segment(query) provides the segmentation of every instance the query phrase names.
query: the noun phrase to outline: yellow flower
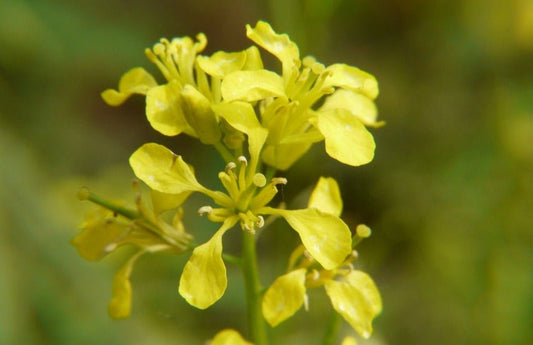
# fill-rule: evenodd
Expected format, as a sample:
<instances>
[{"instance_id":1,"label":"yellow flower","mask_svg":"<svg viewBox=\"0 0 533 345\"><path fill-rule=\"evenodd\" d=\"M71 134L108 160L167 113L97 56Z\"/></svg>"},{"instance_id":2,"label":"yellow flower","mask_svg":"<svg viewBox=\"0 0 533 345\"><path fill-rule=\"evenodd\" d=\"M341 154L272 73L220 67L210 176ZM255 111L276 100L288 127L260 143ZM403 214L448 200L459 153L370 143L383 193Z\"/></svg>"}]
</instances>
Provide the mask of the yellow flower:
<instances>
[{"instance_id":1,"label":"yellow flower","mask_svg":"<svg viewBox=\"0 0 533 345\"><path fill-rule=\"evenodd\" d=\"M103 100L110 105L118 106L133 94L141 94L146 96L146 115L152 127L164 135L173 136L184 133L197 138L205 144L215 144L219 142L223 134L219 124L220 120L217 114L211 109L211 105L221 103L221 92L220 87L221 79L233 71L243 69L257 69L262 68L262 62L256 46L241 52L229 53L220 51L209 57L197 55L205 49L207 42L205 35L199 34L195 43L190 37L176 38L171 40L163 39L145 52L149 60L157 66L165 78L167 82L159 86L151 74L142 68L138 67L130 70L120 80L118 90L108 89L102 93Z\"/></svg>"},{"instance_id":2,"label":"yellow flower","mask_svg":"<svg viewBox=\"0 0 533 345\"><path fill-rule=\"evenodd\" d=\"M277 278L265 293L262 304L263 314L269 324L275 326L293 315L307 302L306 288L324 287L334 309L364 338L368 338L372 332L372 327L371 323L374 317L380 313L382 307L380 295L373 281L366 273L352 268L351 262L356 256L352 255L335 267L317 269L313 268L314 258L303 247L299 247L290 258L289 269L288 273ZM337 184L333 179L321 178L313 192L309 202L310 209L317 207L338 216L343 208ZM359 226L357 232L362 237L369 237L369 229L365 226Z\"/></svg>"},{"instance_id":3,"label":"yellow flower","mask_svg":"<svg viewBox=\"0 0 533 345\"><path fill-rule=\"evenodd\" d=\"M217 333L213 339L206 344L211 345L253 345L252 343L245 340L242 337L237 331L230 329L226 329Z\"/></svg>"},{"instance_id":4,"label":"yellow flower","mask_svg":"<svg viewBox=\"0 0 533 345\"><path fill-rule=\"evenodd\" d=\"M282 62L282 76L267 70L237 70L227 75L222 81L221 89L223 98L227 102L241 101L248 102L260 101L259 112L261 125L268 129L268 136L262 158L265 163L282 170L287 169L309 149L313 143L325 140L326 152L332 157L348 165L356 166L368 163L373 159L375 146L372 135L366 130L365 126L379 126L383 123L376 121L377 111L373 101L378 96L378 84L373 76L357 68L343 64L336 64L326 67L311 57L300 58L298 46L285 34L277 34L268 23L259 21L254 28L247 26L247 35L251 40L277 57ZM324 104L317 108L322 99Z\"/></svg>"},{"instance_id":5,"label":"yellow flower","mask_svg":"<svg viewBox=\"0 0 533 345\"><path fill-rule=\"evenodd\" d=\"M264 175L256 172L256 168L243 157L239 157L237 164L231 161L218 176L227 192L210 190L199 183L190 167L182 158L161 145L150 143L142 146L130 158L130 163L136 176L153 189L162 192L176 194L191 192L199 192L208 196L219 207L205 206L198 211L202 214L206 214L211 221L223 223L209 241L195 248L181 275L179 292L190 304L201 309L205 309L214 303L223 295L227 285L226 270L222 256L222 236L239 222L242 230L253 233L264 225L264 215L275 215L283 217L299 235L307 251L325 268L332 269L340 265L351 251L349 227L337 216L314 208L295 210L278 209L266 206L278 192L276 185L287 183L285 178L274 178L268 184ZM251 134L250 143L251 162L256 161L262 146L261 140ZM243 125L244 130L254 134L253 130ZM252 146L257 139L257 147Z\"/></svg>"},{"instance_id":6,"label":"yellow flower","mask_svg":"<svg viewBox=\"0 0 533 345\"><path fill-rule=\"evenodd\" d=\"M178 208L187 197L189 193L173 195L152 191L152 208L144 204L139 193L136 199L137 210L132 210L112 204L99 198L84 188L79 194L81 199L87 199L102 206L87 215L85 222L80 225L82 231L70 241L76 248L81 256L90 261L99 260L123 245L131 245L139 249L123 266L115 275L113 283L112 296L108 310L110 315L114 318L124 318L129 316L131 311L131 284L129 280L134 263L143 254L149 252L159 252L182 253L190 248L192 236L185 232L182 222L182 210ZM177 208L172 225L165 222L160 216L163 211Z\"/></svg>"}]
</instances>

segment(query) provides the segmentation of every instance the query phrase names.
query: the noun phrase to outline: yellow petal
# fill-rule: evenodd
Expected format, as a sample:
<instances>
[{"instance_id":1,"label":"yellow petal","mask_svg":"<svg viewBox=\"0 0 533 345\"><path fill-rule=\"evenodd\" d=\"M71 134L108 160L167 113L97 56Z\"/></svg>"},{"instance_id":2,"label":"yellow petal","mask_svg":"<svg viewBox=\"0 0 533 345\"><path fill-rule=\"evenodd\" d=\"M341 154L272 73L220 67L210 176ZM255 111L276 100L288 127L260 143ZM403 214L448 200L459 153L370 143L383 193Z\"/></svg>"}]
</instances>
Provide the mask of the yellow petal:
<instances>
[{"instance_id":1,"label":"yellow petal","mask_svg":"<svg viewBox=\"0 0 533 345\"><path fill-rule=\"evenodd\" d=\"M179 290L180 295L190 304L200 309L206 309L217 301L224 294L227 284L226 269L222 257L222 237L225 232L236 224L237 219L234 217L227 219L219 230L213 236L209 241L195 248L191 257L185 266L180 279Z\"/></svg>"},{"instance_id":2,"label":"yellow petal","mask_svg":"<svg viewBox=\"0 0 533 345\"><path fill-rule=\"evenodd\" d=\"M158 215L165 211L169 210L174 209L182 205L191 193L192 192L185 192L178 194L171 194L160 192L155 190L151 190L151 197L153 209L155 214Z\"/></svg>"},{"instance_id":3,"label":"yellow petal","mask_svg":"<svg viewBox=\"0 0 533 345\"><path fill-rule=\"evenodd\" d=\"M357 345L357 343L356 339L350 336L348 336L344 338L341 344L342 345Z\"/></svg>"},{"instance_id":4,"label":"yellow petal","mask_svg":"<svg viewBox=\"0 0 533 345\"><path fill-rule=\"evenodd\" d=\"M121 240L131 229L129 224L118 222L111 212L103 208L99 208L88 215L87 219L81 226L82 232L72 239L71 243L77 250L80 255L87 260L92 261L100 260L115 248L114 244Z\"/></svg>"},{"instance_id":5,"label":"yellow petal","mask_svg":"<svg viewBox=\"0 0 533 345\"><path fill-rule=\"evenodd\" d=\"M252 71L236 71L227 75L223 80L221 86L222 95L225 101L229 102L238 100L252 102L271 97L279 97L284 95L283 79L277 74L273 72L265 70L254 70Z\"/></svg>"},{"instance_id":6,"label":"yellow petal","mask_svg":"<svg viewBox=\"0 0 533 345\"><path fill-rule=\"evenodd\" d=\"M167 84L155 87L149 90L146 96L146 112L147 118L153 128L163 134L169 136L174 136L179 134L186 130L188 126L181 108L179 92L181 91L177 81L172 81Z\"/></svg>"},{"instance_id":7,"label":"yellow petal","mask_svg":"<svg viewBox=\"0 0 533 345\"><path fill-rule=\"evenodd\" d=\"M256 46L252 46L245 50L246 56L246 60L245 64L242 69L245 70L256 70L263 69L263 64L259 50Z\"/></svg>"},{"instance_id":8,"label":"yellow petal","mask_svg":"<svg viewBox=\"0 0 533 345\"><path fill-rule=\"evenodd\" d=\"M343 202L340 193L339 187L335 179L331 178L320 177L320 178L309 199L308 206L310 208L315 208L325 213L329 213L336 216L340 216L342 212Z\"/></svg>"},{"instance_id":9,"label":"yellow petal","mask_svg":"<svg viewBox=\"0 0 533 345\"><path fill-rule=\"evenodd\" d=\"M367 126L375 127L384 123L382 122L377 122L377 108L374 102L365 95L347 90L339 89L326 99L323 106L319 110L324 111L338 109L345 109L355 116Z\"/></svg>"},{"instance_id":10,"label":"yellow petal","mask_svg":"<svg viewBox=\"0 0 533 345\"><path fill-rule=\"evenodd\" d=\"M318 112L318 116L316 122L313 122L324 136L326 151L331 157L345 164L353 166L357 166L369 163L374 158L375 143L373 137L359 120L351 114L345 110L337 109L336 110L324 112Z\"/></svg>"},{"instance_id":11,"label":"yellow petal","mask_svg":"<svg viewBox=\"0 0 533 345\"><path fill-rule=\"evenodd\" d=\"M282 216L300 236L303 244L309 253L326 269L333 269L343 262L346 257L351 253L351 234L347 225L339 218L331 214L323 213L313 208L297 210L284 210L267 207L261 210L261 213L270 214L278 214Z\"/></svg>"},{"instance_id":12,"label":"yellow petal","mask_svg":"<svg viewBox=\"0 0 533 345\"><path fill-rule=\"evenodd\" d=\"M188 84L180 91L182 110L188 124L193 128L201 142L208 145L217 143L221 137L221 133L218 122L218 119L211 108L211 104L207 98L195 88Z\"/></svg>"},{"instance_id":13,"label":"yellow petal","mask_svg":"<svg viewBox=\"0 0 533 345\"><path fill-rule=\"evenodd\" d=\"M252 166L258 161L259 155L268 135L268 131L262 127L258 120L255 112L251 104L244 102L233 102L231 103L223 103L212 106L215 112L227 121L234 128L248 135L249 141L249 150Z\"/></svg>"},{"instance_id":14,"label":"yellow petal","mask_svg":"<svg viewBox=\"0 0 533 345\"><path fill-rule=\"evenodd\" d=\"M108 105L117 106L121 104L133 94L146 94L148 90L158 85L153 76L141 67L137 67L132 69L124 74L119 81L118 91L111 89L104 90L101 95L104 100Z\"/></svg>"},{"instance_id":15,"label":"yellow petal","mask_svg":"<svg viewBox=\"0 0 533 345\"><path fill-rule=\"evenodd\" d=\"M218 51L210 57L202 56L197 56L197 61L201 69L211 76L221 79L228 74L234 71L242 69L246 61L247 57L246 51L240 52L235 52L229 53L221 51Z\"/></svg>"},{"instance_id":16,"label":"yellow petal","mask_svg":"<svg viewBox=\"0 0 533 345\"><path fill-rule=\"evenodd\" d=\"M246 25L247 37L268 51L279 59L282 62L284 78L295 66L299 68L299 50L297 45L293 42L292 42L287 34L277 34L268 23L259 20L253 29L250 25Z\"/></svg>"},{"instance_id":17,"label":"yellow petal","mask_svg":"<svg viewBox=\"0 0 533 345\"><path fill-rule=\"evenodd\" d=\"M131 257L119 271L115 274L112 289L112 298L108 306L108 312L111 317L116 319L129 317L131 312L132 291L130 277L134 262L145 252L141 251Z\"/></svg>"},{"instance_id":18,"label":"yellow petal","mask_svg":"<svg viewBox=\"0 0 533 345\"><path fill-rule=\"evenodd\" d=\"M372 334L372 327L371 323L373 319L381 310L381 299L378 291L375 285L369 276L360 271L352 271L342 279L338 280L328 280L324 286L334 308L362 337L367 338Z\"/></svg>"},{"instance_id":19,"label":"yellow petal","mask_svg":"<svg viewBox=\"0 0 533 345\"><path fill-rule=\"evenodd\" d=\"M334 86L362 93L371 99L375 99L379 93L378 84L374 76L355 67L344 64L334 64L327 67L325 72L330 73L323 86L324 88Z\"/></svg>"},{"instance_id":20,"label":"yellow petal","mask_svg":"<svg viewBox=\"0 0 533 345\"><path fill-rule=\"evenodd\" d=\"M253 345L253 344L243 339L241 335L237 331L230 329L226 329L217 333L215 337L209 343L209 345Z\"/></svg>"},{"instance_id":21,"label":"yellow petal","mask_svg":"<svg viewBox=\"0 0 533 345\"><path fill-rule=\"evenodd\" d=\"M274 167L280 170L286 170L291 167L294 163L306 153L312 145L312 141L308 143L280 144L266 145L262 153L262 159L266 164Z\"/></svg>"},{"instance_id":22,"label":"yellow petal","mask_svg":"<svg viewBox=\"0 0 533 345\"><path fill-rule=\"evenodd\" d=\"M286 274L277 278L265 293L262 303L262 312L267 322L273 327L290 317L300 308L304 302L306 292L305 285L306 268L302 268Z\"/></svg>"},{"instance_id":23,"label":"yellow petal","mask_svg":"<svg viewBox=\"0 0 533 345\"><path fill-rule=\"evenodd\" d=\"M185 192L199 191L205 189L197 181L192 170L187 163L184 162L181 156L175 155L172 151L161 145L153 143L148 143L141 147L131 155L129 162L136 176L144 182L151 188L160 192L172 194L179 194Z\"/></svg>"}]
</instances>

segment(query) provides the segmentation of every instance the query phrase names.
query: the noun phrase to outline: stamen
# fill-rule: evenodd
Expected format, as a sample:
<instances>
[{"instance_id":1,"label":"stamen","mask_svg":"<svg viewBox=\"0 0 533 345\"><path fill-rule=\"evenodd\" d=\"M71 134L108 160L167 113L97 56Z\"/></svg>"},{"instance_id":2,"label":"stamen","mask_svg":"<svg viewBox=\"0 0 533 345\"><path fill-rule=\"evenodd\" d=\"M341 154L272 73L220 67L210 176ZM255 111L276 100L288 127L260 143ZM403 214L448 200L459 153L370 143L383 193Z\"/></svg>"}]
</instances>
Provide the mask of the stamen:
<instances>
[{"instance_id":1,"label":"stamen","mask_svg":"<svg viewBox=\"0 0 533 345\"><path fill-rule=\"evenodd\" d=\"M307 260L311 261L315 260L314 259L311 255L306 249L303 254Z\"/></svg>"},{"instance_id":2,"label":"stamen","mask_svg":"<svg viewBox=\"0 0 533 345\"><path fill-rule=\"evenodd\" d=\"M246 157L244 156L240 156L239 155L238 160L240 163L245 165L246 167L248 163Z\"/></svg>"},{"instance_id":3,"label":"stamen","mask_svg":"<svg viewBox=\"0 0 533 345\"><path fill-rule=\"evenodd\" d=\"M315 269L313 269L311 273L312 275L312 277L311 278L316 281L320 278L320 273Z\"/></svg>"},{"instance_id":4,"label":"stamen","mask_svg":"<svg viewBox=\"0 0 533 345\"><path fill-rule=\"evenodd\" d=\"M225 171L228 175L232 169L236 168L236 164L234 162L230 162L226 165L225 170Z\"/></svg>"},{"instance_id":5,"label":"stamen","mask_svg":"<svg viewBox=\"0 0 533 345\"><path fill-rule=\"evenodd\" d=\"M244 224L243 228L244 228L245 231L253 235L255 235L256 232L253 226L251 228L248 224Z\"/></svg>"},{"instance_id":6,"label":"stamen","mask_svg":"<svg viewBox=\"0 0 533 345\"><path fill-rule=\"evenodd\" d=\"M202 216L205 214L211 214L209 213L213 212L213 208L210 206L203 206L198 209L198 212L201 217Z\"/></svg>"},{"instance_id":7,"label":"stamen","mask_svg":"<svg viewBox=\"0 0 533 345\"><path fill-rule=\"evenodd\" d=\"M266 178L263 174L259 173L256 173L253 178L253 180L252 180L254 185L260 188L264 187L266 184Z\"/></svg>"},{"instance_id":8,"label":"stamen","mask_svg":"<svg viewBox=\"0 0 533 345\"><path fill-rule=\"evenodd\" d=\"M105 253L109 253L113 251L117 248L117 244L115 243L111 243L105 247L104 250Z\"/></svg>"},{"instance_id":9,"label":"stamen","mask_svg":"<svg viewBox=\"0 0 533 345\"><path fill-rule=\"evenodd\" d=\"M304 305L304 309L307 311L309 311L309 298L307 294L304 294L304 299L303 303Z\"/></svg>"},{"instance_id":10,"label":"stamen","mask_svg":"<svg viewBox=\"0 0 533 345\"><path fill-rule=\"evenodd\" d=\"M264 217L260 215L258 217L258 222L257 220L256 225L259 227L257 228L262 228L264 226L265 222Z\"/></svg>"},{"instance_id":11,"label":"stamen","mask_svg":"<svg viewBox=\"0 0 533 345\"><path fill-rule=\"evenodd\" d=\"M368 238L371 234L371 229L367 226L363 224L361 224L356 227L356 235L362 238Z\"/></svg>"},{"instance_id":12,"label":"stamen","mask_svg":"<svg viewBox=\"0 0 533 345\"><path fill-rule=\"evenodd\" d=\"M288 181L286 178L280 177L274 177L273 179L272 177L271 183L275 185L281 184L286 185Z\"/></svg>"}]
</instances>

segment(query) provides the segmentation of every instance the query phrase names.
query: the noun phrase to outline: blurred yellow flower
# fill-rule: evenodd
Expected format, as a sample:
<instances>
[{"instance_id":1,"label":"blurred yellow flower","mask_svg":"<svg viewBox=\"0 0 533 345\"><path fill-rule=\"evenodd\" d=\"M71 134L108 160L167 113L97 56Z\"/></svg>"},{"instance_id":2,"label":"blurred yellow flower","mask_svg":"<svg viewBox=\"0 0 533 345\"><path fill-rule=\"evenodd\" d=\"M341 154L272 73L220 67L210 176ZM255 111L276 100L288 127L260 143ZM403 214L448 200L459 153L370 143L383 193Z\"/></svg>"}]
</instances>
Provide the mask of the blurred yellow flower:
<instances>
[{"instance_id":1,"label":"blurred yellow flower","mask_svg":"<svg viewBox=\"0 0 533 345\"><path fill-rule=\"evenodd\" d=\"M124 318L129 316L131 311L131 284L129 279L135 262L142 254L149 252L158 252L183 253L190 248L192 236L185 232L181 219L182 211L179 207L187 197L188 193L173 195L152 191L152 207L145 206L139 192L136 199L137 210L127 209L103 200L84 189L79 192L80 199L87 199L102 206L87 215L86 220L79 226L82 230L71 242L81 256L90 261L99 260L123 245L131 245L139 249L123 266L115 275L113 283L112 296L108 311L112 318ZM172 225L163 221L160 215L163 211L177 208Z\"/></svg>"},{"instance_id":2,"label":"blurred yellow flower","mask_svg":"<svg viewBox=\"0 0 533 345\"><path fill-rule=\"evenodd\" d=\"M242 337L237 331L230 329L226 329L217 333L213 339L207 344L212 345L253 345L252 343L245 340Z\"/></svg>"}]
</instances>

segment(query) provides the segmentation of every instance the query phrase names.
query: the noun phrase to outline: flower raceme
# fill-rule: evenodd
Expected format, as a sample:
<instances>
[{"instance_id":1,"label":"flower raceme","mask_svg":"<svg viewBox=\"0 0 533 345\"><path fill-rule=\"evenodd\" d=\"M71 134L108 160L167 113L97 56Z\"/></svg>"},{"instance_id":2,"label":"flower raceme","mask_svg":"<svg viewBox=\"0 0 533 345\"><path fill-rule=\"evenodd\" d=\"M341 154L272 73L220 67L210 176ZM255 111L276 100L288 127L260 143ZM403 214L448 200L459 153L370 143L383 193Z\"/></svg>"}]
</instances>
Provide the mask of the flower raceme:
<instances>
[{"instance_id":1,"label":"flower raceme","mask_svg":"<svg viewBox=\"0 0 533 345\"><path fill-rule=\"evenodd\" d=\"M116 90L106 89L101 96L108 105L118 106L136 93L146 97L146 116L152 127L163 135L174 136L184 133L216 148L227 165L217 175L224 190L214 190L206 187L197 180L193 167L166 147L155 143L144 144L130 156L129 163L135 175L151 189L152 207L146 207L138 197L136 210L126 209L102 200L86 191L80 196L104 207L96 214L88 217L80 234L71 241L82 256L89 260L98 260L122 245L133 245L139 249L115 275L109 312L114 318L128 317L131 307L131 285L129 279L134 262L144 253L164 251L179 254L193 250L180 277L179 292L191 305L201 309L207 308L222 298L227 286L226 268L223 253L223 235L238 226L243 233L243 254L238 263L243 267L249 313L260 317L252 317L252 339L259 344L266 344L261 317L261 297L263 317L273 326L289 318L306 303L306 289L324 286L334 308L364 338L372 332L371 321L382 309L378 290L369 276L353 268L353 245L370 229L359 226L355 238L341 218L342 201L337 183L331 178L321 178L311 196L307 208L292 210L270 206L280 186L288 182L284 177L274 177L277 170L287 170L316 143L324 141L327 154L346 165L359 166L373 160L375 143L367 127L379 127L374 99L378 96L377 82L373 76L355 67L343 64L325 66L309 56L301 58L297 45L285 34L277 34L268 23L260 21L254 27L246 26L246 36L256 44L240 52L217 52L209 56L200 55L206 47L207 39L203 34L169 40L163 39L145 52L148 59L156 65L165 79L160 85L144 68L134 68L123 75ZM288 272L277 279L262 297L256 268L255 237L266 222L266 217L281 217L297 232L302 243L290 258ZM210 204L199 208L198 213L221 225L207 242L196 246L181 222L182 205L191 193L200 193L210 198ZM224 330L213 339L213 344L249 344L236 331ZM281 63L281 73L264 69L259 47L274 55ZM163 220L162 212L175 211L174 221L170 224ZM342 345L355 344L354 338L347 338Z\"/></svg>"},{"instance_id":2,"label":"flower raceme","mask_svg":"<svg viewBox=\"0 0 533 345\"><path fill-rule=\"evenodd\" d=\"M373 100L378 96L378 84L373 76L357 68L344 64L336 64L326 67L308 55L301 60L298 46L285 34L277 34L268 23L259 21L254 28L247 26L247 37L280 60L282 67L281 75L264 68L258 47L254 46L240 52L217 52L210 56L198 55L206 48L207 40L203 34L197 35L197 43L189 37L170 40L163 39L152 48L146 50L146 55L159 69L167 81L159 86L154 77L142 68L138 67L127 72L120 80L118 90L108 89L102 93L103 99L110 105L120 105L133 94L142 94L146 96L146 115L153 128L165 135L172 136L184 133L197 138L204 144L214 145L224 156L227 162L243 153L244 135L251 136L263 130L262 136L266 136L264 148L260 153L260 161L279 170L286 170L304 154L315 143L324 140L326 151L333 158L345 164L356 166L368 163L373 159L375 144L372 136L365 126L378 127L384 123L376 121L377 111Z\"/></svg>"},{"instance_id":3,"label":"flower raceme","mask_svg":"<svg viewBox=\"0 0 533 345\"><path fill-rule=\"evenodd\" d=\"M249 165L243 156L238 159L239 166L233 162L228 163L225 170L219 173L219 179L227 192L214 191L205 187L198 182L188 164L165 147L157 144L150 143L142 146L130 157L130 163L136 176L154 190L174 194L190 192L199 192L209 197L219 207L205 206L198 211L202 214L206 214L211 221L223 223L209 241L195 248L191 257L185 267L180 280L180 294L191 304L201 309L205 309L217 301L223 294L227 285L226 270L222 257L222 235L239 223L242 230L253 233L264 224L264 216L274 215L283 217L299 235L305 247L322 266L331 269L338 266L351 251L350 240L350 231L346 224L337 216L312 208L297 210L289 210L274 208L267 206L277 193L276 185L286 183L285 178L274 178L268 184L265 175L256 172L250 179Z\"/></svg>"}]
</instances>

